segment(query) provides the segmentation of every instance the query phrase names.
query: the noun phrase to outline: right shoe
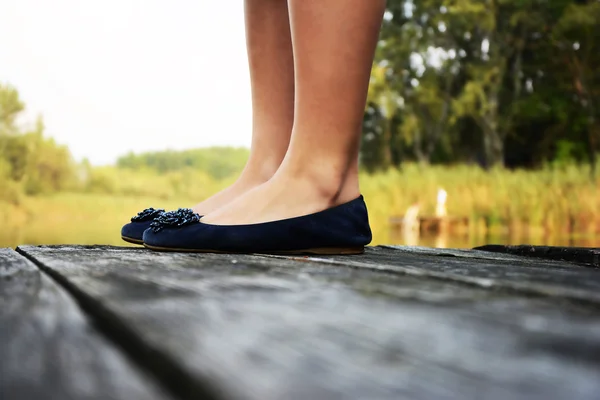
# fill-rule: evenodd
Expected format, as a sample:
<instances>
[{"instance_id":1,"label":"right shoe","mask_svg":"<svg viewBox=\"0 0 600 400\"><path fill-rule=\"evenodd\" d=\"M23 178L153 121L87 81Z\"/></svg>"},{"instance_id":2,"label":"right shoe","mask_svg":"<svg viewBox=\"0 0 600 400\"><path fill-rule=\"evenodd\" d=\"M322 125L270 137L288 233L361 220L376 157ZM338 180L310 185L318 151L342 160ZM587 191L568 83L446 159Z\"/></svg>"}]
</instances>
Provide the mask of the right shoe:
<instances>
[{"instance_id":1,"label":"right shoe","mask_svg":"<svg viewBox=\"0 0 600 400\"><path fill-rule=\"evenodd\" d=\"M121 230L121 236L124 241L135 244L143 245L143 232L150 227L150 224L159 216L166 212L164 209L147 208L131 218L131 222L124 225Z\"/></svg>"}]
</instances>

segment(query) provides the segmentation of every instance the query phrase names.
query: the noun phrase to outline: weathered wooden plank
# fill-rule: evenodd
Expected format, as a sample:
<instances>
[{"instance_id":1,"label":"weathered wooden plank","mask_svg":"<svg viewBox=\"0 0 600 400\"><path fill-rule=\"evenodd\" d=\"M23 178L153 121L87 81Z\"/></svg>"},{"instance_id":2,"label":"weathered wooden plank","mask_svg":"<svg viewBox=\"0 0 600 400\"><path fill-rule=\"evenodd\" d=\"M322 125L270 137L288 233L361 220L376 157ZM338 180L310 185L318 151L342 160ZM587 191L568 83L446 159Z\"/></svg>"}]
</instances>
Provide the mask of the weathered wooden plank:
<instances>
[{"instance_id":1,"label":"weathered wooden plank","mask_svg":"<svg viewBox=\"0 0 600 400\"><path fill-rule=\"evenodd\" d=\"M85 297L103 311L96 316L101 325L118 321L139 336L139 343L171 356L194 379L210 379L230 397L252 399L508 399L596 399L600 389L600 311L596 306L545 296L526 296L514 291L496 291L448 280L430 279L347 265L371 258L380 250L399 263L407 256L407 265L443 262L445 258L381 249L370 250L365 257L346 257L331 264L306 258L292 259L234 255L153 253L148 251L106 247L27 247L19 249L40 263L79 297ZM489 261L464 258L476 262Z\"/></svg>"},{"instance_id":2,"label":"weathered wooden plank","mask_svg":"<svg viewBox=\"0 0 600 400\"><path fill-rule=\"evenodd\" d=\"M546 246L518 245L520 246L492 245L486 245L475 248L475 250L511 254L530 257L566 261L589 265L596 267L600 267L600 249L592 248L568 247Z\"/></svg>"},{"instance_id":3,"label":"weathered wooden plank","mask_svg":"<svg viewBox=\"0 0 600 400\"><path fill-rule=\"evenodd\" d=\"M344 265L358 268L371 269L415 276L422 276L448 280L453 280L483 287L518 290L527 293L560 297L594 303L600 305L600 270L559 261L534 259L512 255L472 250L434 249L419 247L393 246L371 247L363 256L350 258L344 257L310 257L311 260L334 265Z\"/></svg>"},{"instance_id":4,"label":"weathered wooden plank","mask_svg":"<svg viewBox=\"0 0 600 400\"><path fill-rule=\"evenodd\" d=\"M43 274L30 262L10 249L0 249L0 398L4 400L67 399L170 399L157 385L141 372L106 340L97 333L68 294Z\"/></svg>"}]
</instances>

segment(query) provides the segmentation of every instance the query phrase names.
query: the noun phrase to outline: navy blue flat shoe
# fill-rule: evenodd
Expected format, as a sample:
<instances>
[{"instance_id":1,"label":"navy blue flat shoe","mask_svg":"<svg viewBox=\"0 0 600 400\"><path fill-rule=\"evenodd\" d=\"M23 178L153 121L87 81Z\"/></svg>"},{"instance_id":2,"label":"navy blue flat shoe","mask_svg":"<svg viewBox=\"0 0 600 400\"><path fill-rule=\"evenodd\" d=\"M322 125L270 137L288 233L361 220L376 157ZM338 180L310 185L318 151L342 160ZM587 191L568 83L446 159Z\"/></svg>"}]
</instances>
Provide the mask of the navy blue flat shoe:
<instances>
[{"instance_id":1,"label":"navy blue flat shoe","mask_svg":"<svg viewBox=\"0 0 600 400\"><path fill-rule=\"evenodd\" d=\"M150 227L150 225L154 219L166 211L163 209L147 208L131 218L131 222L123 226L121 232L121 236L124 241L135 244L143 245L143 232Z\"/></svg>"},{"instance_id":2,"label":"navy blue flat shoe","mask_svg":"<svg viewBox=\"0 0 600 400\"><path fill-rule=\"evenodd\" d=\"M143 235L144 246L150 249L160 251L197 252L292 254L359 254L364 252L364 246L370 243L372 238L366 205L362 195L353 201L313 214L282 220L264 223L244 225L216 225L201 223L200 216L189 209L181 209L163 214L154 220Z\"/></svg>"}]
</instances>

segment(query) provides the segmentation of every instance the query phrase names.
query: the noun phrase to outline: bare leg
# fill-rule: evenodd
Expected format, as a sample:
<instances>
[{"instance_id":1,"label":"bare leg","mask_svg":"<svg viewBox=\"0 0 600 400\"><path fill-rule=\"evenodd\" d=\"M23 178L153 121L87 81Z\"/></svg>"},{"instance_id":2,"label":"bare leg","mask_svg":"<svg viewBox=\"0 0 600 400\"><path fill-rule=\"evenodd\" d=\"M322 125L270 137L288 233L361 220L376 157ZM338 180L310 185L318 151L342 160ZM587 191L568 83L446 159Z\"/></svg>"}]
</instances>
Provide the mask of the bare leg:
<instances>
[{"instance_id":1,"label":"bare leg","mask_svg":"<svg viewBox=\"0 0 600 400\"><path fill-rule=\"evenodd\" d=\"M282 164L272 179L235 200L228 205L204 217L203 222L215 224L230 225L266 222L314 213L353 200L359 195L358 174L358 156L360 131L373 57L386 0L289 0L295 72L295 117L290 146Z\"/></svg>"},{"instance_id":2,"label":"bare leg","mask_svg":"<svg viewBox=\"0 0 600 400\"><path fill-rule=\"evenodd\" d=\"M195 206L194 210L202 215L210 212L228 203L249 190L269 180L277 170L283 159L288 147L293 123L294 107L294 76L293 57L287 0L245 0L245 9L247 45L251 80L253 113L252 144L250 157L239 179L230 187Z\"/></svg>"}]
</instances>

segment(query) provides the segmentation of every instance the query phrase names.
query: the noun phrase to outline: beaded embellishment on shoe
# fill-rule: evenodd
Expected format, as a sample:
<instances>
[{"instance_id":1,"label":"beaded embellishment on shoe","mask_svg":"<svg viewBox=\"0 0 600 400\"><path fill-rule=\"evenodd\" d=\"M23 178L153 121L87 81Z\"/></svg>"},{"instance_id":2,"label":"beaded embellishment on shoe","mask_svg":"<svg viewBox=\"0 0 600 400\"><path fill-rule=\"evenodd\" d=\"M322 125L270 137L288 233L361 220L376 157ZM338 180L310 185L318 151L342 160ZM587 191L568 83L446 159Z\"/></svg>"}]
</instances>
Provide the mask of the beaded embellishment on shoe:
<instances>
[{"instance_id":1,"label":"beaded embellishment on shoe","mask_svg":"<svg viewBox=\"0 0 600 400\"><path fill-rule=\"evenodd\" d=\"M189 208L180 208L179 210L166 212L158 216L150 225L151 230L156 233L167 227L180 227L194 223L200 222L200 216L191 209Z\"/></svg>"},{"instance_id":2,"label":"beaded embellishment on shoe","mask_svg":"<svg viewBox=\"0 0 600 400\"><path fill-rule=\"evenodd\" d=\"M152 220L159 216L160 215L166 211L163 209L161 209L147 208L140 212L135 216L131 218L131 222L140 222Z\"/></svg>"}]
</instances>

